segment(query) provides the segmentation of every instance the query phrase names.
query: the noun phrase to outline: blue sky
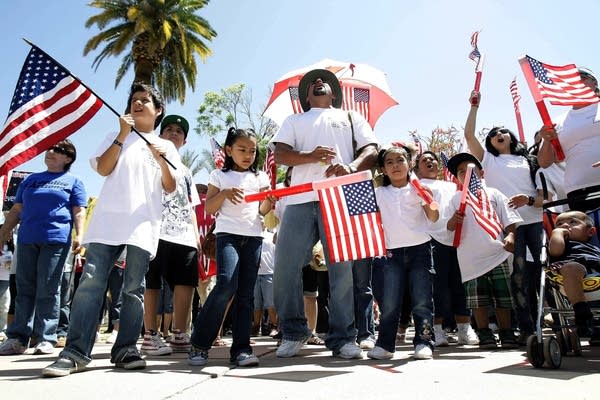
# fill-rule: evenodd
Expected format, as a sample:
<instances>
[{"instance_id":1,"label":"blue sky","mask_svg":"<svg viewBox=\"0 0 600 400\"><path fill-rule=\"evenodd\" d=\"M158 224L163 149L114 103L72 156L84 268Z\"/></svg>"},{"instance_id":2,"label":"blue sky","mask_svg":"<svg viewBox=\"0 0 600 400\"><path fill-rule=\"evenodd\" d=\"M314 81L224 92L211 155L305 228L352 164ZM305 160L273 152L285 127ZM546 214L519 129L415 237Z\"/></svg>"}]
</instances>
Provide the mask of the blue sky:
<instances>
[{"instance_id":1,"label":"blue sky","mask_svg":"<svg viewBox=\"0 0 600 400\"><path fill-rule=\"evenodd\" d=\"M305 0L298 2L275 0L213 0L201 13L219 34L210 45L214 54L199 66L195 93L188 90L185 106L175 103L167 105L167 113L182 114L194 127L198 107L206 91L216 91L237 83L244 83L252 90L256 112L260 113L268 98L270 85L288 71L312 64L324 58L369 64L386 72L392 93L400 104L384 113L374 129L381 142L406 139L409 130L416 130L425 137L437 126L462 128L469 108L467 100L474 83L474 64L468 58L471 32L480 29L479 48L486 56L481 89L482 101L479 113L478 129L500 124L517 130L508 84L516 75L522 98L521 109L526 136L529 142L541 121L518 66L517 58L524 53L544 62L557 65L575 63L600 73L600 53L595 50L600 3L593 0L579 0L573 10L563 1L490 1L406 1ZM0 66L0 114L5 118L18 76L29 47L20 38L28 38L68 68L117 110L124 110L130 74L115 90L114 77L121 58L106 59L95 72L91 66L95 53L83 57L84 44L97 30L84 28L85 20L98 11L77 0L30 0L19 2L0 1L0 18L4 32L0 37L4 58ZM78 159L71 170L83 179L90 195L98 195L103 179L89 168L88 158L104 136L118 128L117 119L105 106L87 125L71 137L78 149ZM190 131L187 146L198 150L209 147L208 140ZM44 171L43 157L39 157L17 168L29 171ZM551 115L558 115L567 109L549 106ZM207 180L207 172L196 174L197 183Z\"/></svg>"}]
</instances>

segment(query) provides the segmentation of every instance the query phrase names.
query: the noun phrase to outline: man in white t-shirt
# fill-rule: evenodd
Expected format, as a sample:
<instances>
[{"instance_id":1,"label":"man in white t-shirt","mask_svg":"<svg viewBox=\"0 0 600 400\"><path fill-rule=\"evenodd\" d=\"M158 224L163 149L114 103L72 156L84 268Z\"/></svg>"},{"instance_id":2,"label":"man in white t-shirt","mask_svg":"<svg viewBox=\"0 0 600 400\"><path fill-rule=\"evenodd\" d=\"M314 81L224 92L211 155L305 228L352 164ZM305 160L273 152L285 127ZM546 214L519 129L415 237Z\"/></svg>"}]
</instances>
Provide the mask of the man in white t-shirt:
<instances>
[{"instance_id":1,"label":"man in white t-shirt","mask_svg":"<svg viewBox=\"0 0 600 400\"><path fill-rule=\"evenodd\" d=\"M340 110L342 99L341 86L336 76L331 71L316 69L305 74L299 83L299 97L304 113L289 116L271 141L275 146L276 163L294 167L291 186L347 174L371 168L375 164L377 155L377 141L369 124L359 113ZM301 269L310 261L312 248L320 239L325 247L324 251L328 259L327 241L317 193L310 192L290 197L280 226L275 255L274 298L283 339L276 353L278 357L291 357L296 355L310 335L303 309ZM348 359L362 357L362 350L356 343L357 331L354 325L352 262L334 263L327 259L331 292L329 303L330 313L330 329L325 344L337 356Z\"/></svg>"},{"instance_id":2,"label":"man in white t-shirt","mask_svg":"<svg viewBox=\"0 0 600 400\"><path fill-rule=\"evenodd\" d=\"M158 243L163 209L162 199L163 191L170 193L176 189L176 177L181 168L179 155L173 143L158 137L153 132L163 118L165 108L162 95L148 84L133 83L125 114L119 118L120 129L116 137L114 133L107 135L90 160L93 169L106 178L100 193L83 242L86 247L86 262L80 282L72 303L71 319L65 348L60 354L58 360L44 369L41 374L50 377L64 376L84 370L90 360L96 332L97 317L100 313L110 271L123 250L127 250L119 333L111 351L111 361L116 367L129 370L145 368L146 364L139 354L136 343L141 331L143 316L144 279L150 260L155 255ZM140 134L132 133L134 127ZM167 161L175 166L176 171Z\"/></svg>"}]
</instances>

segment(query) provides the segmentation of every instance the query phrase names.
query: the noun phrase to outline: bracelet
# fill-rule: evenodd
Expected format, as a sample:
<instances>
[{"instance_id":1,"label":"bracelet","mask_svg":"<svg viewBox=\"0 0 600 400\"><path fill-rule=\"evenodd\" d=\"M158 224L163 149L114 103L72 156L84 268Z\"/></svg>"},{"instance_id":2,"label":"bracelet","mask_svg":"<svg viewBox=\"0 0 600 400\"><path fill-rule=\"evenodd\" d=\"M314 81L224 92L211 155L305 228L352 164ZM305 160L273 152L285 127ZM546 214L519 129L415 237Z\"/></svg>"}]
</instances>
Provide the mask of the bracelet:
<instances>
[{"instance_id":1,"label":"bracelet","mask_svg":"<svg viewBox=\"0 0 600 400\"><path fill-rule=\"evenodd\" d=\"M529 196L528 199L528 206L533 206L535 201L535 198L531 196Z\"/></svg>"},{"instance_id":2,"label":"bracelet","mask_svg":"<svg viewBox=\"0 0 600 400\"><path fill-rule=\"evenodd\" d=\"M113 142L113 144L118 146L122 148L123 147L123 143L118 141L116 138Z\"/></svg>"}]
</instances>

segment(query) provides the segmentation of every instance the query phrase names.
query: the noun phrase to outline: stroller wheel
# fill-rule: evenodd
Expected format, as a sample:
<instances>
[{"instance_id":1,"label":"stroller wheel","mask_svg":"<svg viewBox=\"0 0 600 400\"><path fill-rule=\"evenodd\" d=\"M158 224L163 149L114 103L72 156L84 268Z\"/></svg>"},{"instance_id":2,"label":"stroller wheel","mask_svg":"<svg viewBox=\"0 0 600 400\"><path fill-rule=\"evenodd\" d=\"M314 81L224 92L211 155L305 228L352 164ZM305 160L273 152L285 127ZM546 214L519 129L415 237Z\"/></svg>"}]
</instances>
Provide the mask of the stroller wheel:
<instances>
[{"instance_id":1,"label":"stroller wheel","mask_svg":"<svg viewBox=\"0 0 600 400\"><path fill-rule=\"evenodd\" d=\"M576 332L572 331L569 334L569 339L572 352L573 350L573 355L577 356L581 356L582 355L582 351L581 344L579 336Z\"/></svg>"},{"instance_id":2,"label":"stroller wheel","mask_svg":"<svg viewBox=\"0 0 600 400\"><path fill-rule=\"evenodd\" d=\"M569 331L567 331L567 335L565 338L565 336L562 329L558 330L555 334L557 340L560 346L561 354L566 355L571 351L571 344L569 340L570 339L569 335Z\"/></svg>"},{"instance_id":3,"label":"stroller wheel","mask_svg":"<svg viewBox=\"0 0 600 400\"><path fill-rule=\"evenodd\" d=\"M562 359L562 355L560 345L558 341L555 337L549 337L547 341L543 343L543 351L545 360L547 365L551 368L556 369L560 367Z\"/></svg>"},{"instance_id":4,"label":"stroller wheel","mask_svg":"<svg viewBox=\"0 0 600 400\"><path fill-rule=\"evenodd\" d=\"M542 343L538 343L536 335L530 335L527 340L527 357L532 366L539 368L543 366L544 362L543 341Z\"/></svg>"}]
</instances>

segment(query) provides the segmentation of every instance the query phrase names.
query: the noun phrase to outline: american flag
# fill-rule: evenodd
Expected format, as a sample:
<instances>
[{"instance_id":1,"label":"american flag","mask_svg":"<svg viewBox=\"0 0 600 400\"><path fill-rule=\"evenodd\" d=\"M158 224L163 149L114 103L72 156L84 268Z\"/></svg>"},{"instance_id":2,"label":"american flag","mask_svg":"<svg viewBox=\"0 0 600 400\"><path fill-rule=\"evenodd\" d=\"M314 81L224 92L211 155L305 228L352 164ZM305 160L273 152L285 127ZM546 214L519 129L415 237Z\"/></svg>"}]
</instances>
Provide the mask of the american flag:
<instances>
[{"instance_id":1,"label":"american flag","mask_svg":"<svg viewBox=\"0 0 600 400\"><path fill-rule=\"evenodd\" d=\"M269 148L267 148L267 152L265 158L263 169L269 177L271 185L271 189L275 189L277 181L277 168L275 162L274 152Z\"/></svg>"},{"instance_id":2,"label":"american flag","mask_svg":"<svg viewBox=\"0 0 600 400\"><path fill-rule=\"evenodd\" d=\"M215 220L214 216L205 212L206 197L206 193L199 194L200 202L195 208L196 218L198 226L200 239L202 243L212 224ZM198 257L199 271L200 279L205 280L211 276L216 275L216 262L202 255L201 257Z\"/></svg>"},{"instance_id":3,"label":"american flag","mask_svg":"<svg viewBox=\"0 0 600 400\"><path fill-rule=\"evenodd\" d=\"M328 244L330 260L334 262L346 261L381 256L386 253L381 217L376 203L373 183L371 179L320 189L318 191Z\"/></svg>"},{"instance_id":4,"label":"american flag","mask_svg":"<svg viewBox=\"0 0 600 400\"><path fill-rule=\"evenodd\" d=\"M224 165L225 157L223 149L219 143L215 139L211 137L210 140L212 152L212 154L215 164L215 168L219 169L223 168Z\"/></svg>"},{"instance_id":5,"label":"american flag","mask_svg":"<svg viewBox=\"0 0 600 400\"><path fill-rule=\"evenodd\" d=\"M295 114L303 112L299 98L299 93L298 86L293 86L288 88L289 92L293 110Z\"/></svg>"},{"instance_id":6,"label":"american flag","mask_svg":"<svg viewBox=\"0 0 600 400\"><path fill-rule=\"evenodd\" d=\"M495 240L503 229L496 212L491 203L485 190L482 185L481 181L475 173L472 173L469 185L469 192L467 198L467 204L471 206L475 218L479 225Z\"/></svg>"},{"instance_id":7,"label":"american flag","mask_svg":"<svg viewBox=\"0 0 600 400\"><path fill-rule=\"evenodd\" d=\"M551 104L567 106L593 104L599 102L600 98L596 95L594 91L583 83L577 68L574 64L562 66L554 66L546 64L534 59L529 56L525 57L533 73L533 77L535 84L530 86L537 86L538 92L541 97L549 100ZM525 77L531 79L526 73Z\"/></svg>"},{"instance_id":8,"label":"american flag","mask_svg":"<svg viewBox=\"0 0 600 400\"><path fill-rule=\"evenodd\" d=\"M352 110L357 112L361 114L368 122L369 118L369 110L370 90L367 88L356 87L346 84L342 84L343 99L342 108L343 109L348 111Z\"/></svg>"},{"instance_id":9,"label":"american flag","mask_svg":"<svg viewBox=\"0 0 600 400\"><path fill-rule=\"evenodd\" d=\"M56 143L74 133L87 123L103 105L102 101L65 69L40 49L32 45L21 71L9 109L8 117L0 134L0 175L6 175L10 170L42 153Z\"/></svg>"},{"instance_id":10,"label":"american flag","mask_svg":"<svg viewBox=\"0 0 600 400\"><path fill-rule=\"evenodd\" d=\"M478 39L479 31L477 31L472 34L471 39L471 45L474 49L470 52L468 57L472 60L478 65L479 65L480 60L481 56L480 52L478 49L477 43Z\"/></svg>"},{"instance_id":11,"label":"american flag","mask_svg":"<svg viewBox=\"0 0 600 400\"><path fill-rule=\"evenodd\" d=\"M519 110L519 103L521 99L521 97L518 91L517 83L516 82L516 78L514 78L511 83L510 86L510 90L513 101L514 108L517 113Z\"/></svg>"},{"instance_id":12,"label":"american flag","mask_svg":"<svg viewBox=\"0 0 600 400\"><path fill-rule=\"evenodd\" d=\"M449 171L447 166L448 164L449 159L446 154L442 151L441 153L440 151L440 159L442 163L443 167L443 177L445 181L454 182L456 182L456 179L450 171Z\"/></svg>"}]
</instances>

